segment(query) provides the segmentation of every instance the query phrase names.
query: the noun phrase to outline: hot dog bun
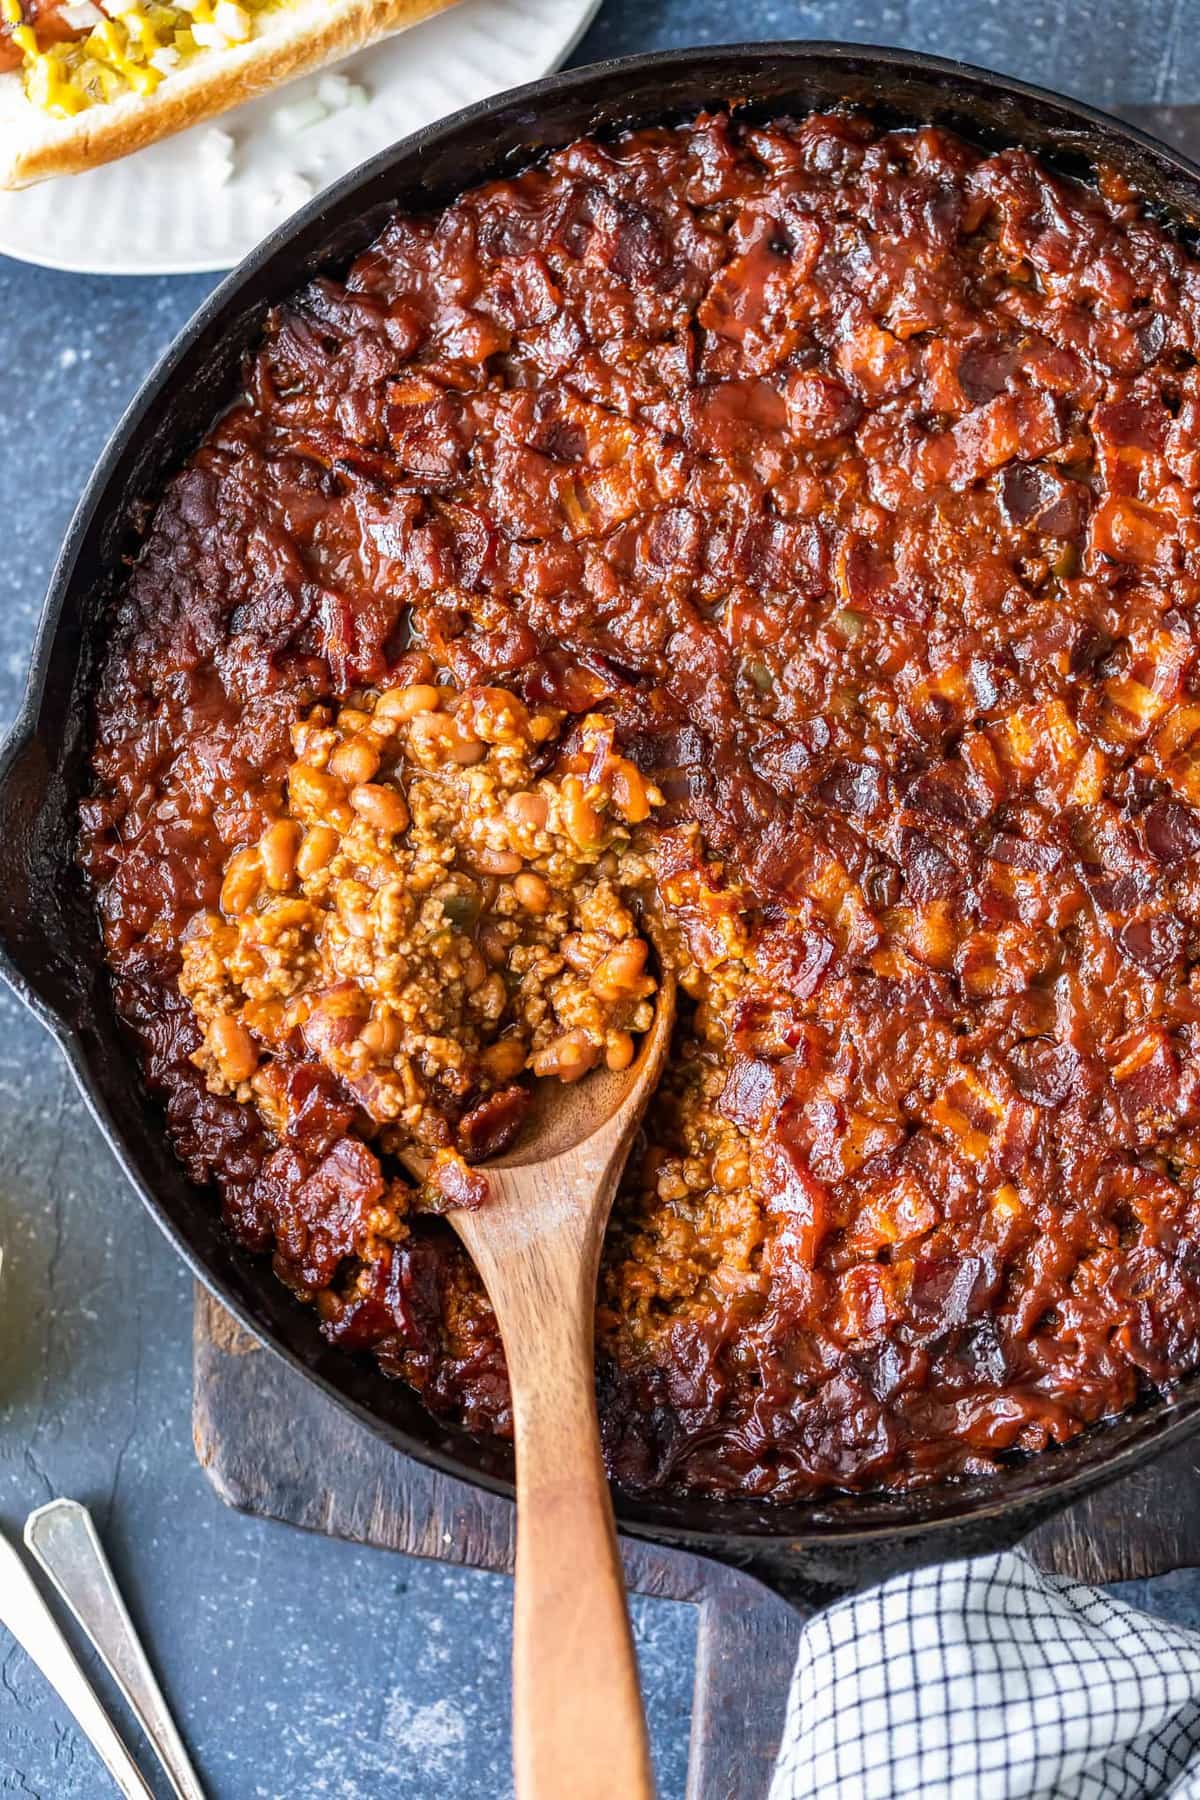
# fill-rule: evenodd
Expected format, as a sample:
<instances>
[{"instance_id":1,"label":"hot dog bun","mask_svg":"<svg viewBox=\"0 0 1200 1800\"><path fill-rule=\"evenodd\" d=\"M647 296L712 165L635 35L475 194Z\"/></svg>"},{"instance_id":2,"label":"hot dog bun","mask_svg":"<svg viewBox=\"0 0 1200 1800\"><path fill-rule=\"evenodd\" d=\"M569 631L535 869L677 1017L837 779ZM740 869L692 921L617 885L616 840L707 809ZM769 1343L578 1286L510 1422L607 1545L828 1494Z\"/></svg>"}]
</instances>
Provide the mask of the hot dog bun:
<instances>
[{"instance_id":1,"label":"hot dog bun","mask_svg":"<svg viewBox=\"0 0 1200 1800\"><path fill-rule=\"evenodd\" d=\"M69 119L54 118L27 99L19 73L0 73L0 188L21 188L51 177L80 172L131 153L259 95L277 85L310 72L451 5L455 0L301 0L280 11L257 15L253 39L226 49L209 49L163 81L152 95L124 94L110 102L92 105Z\"/></svg>"}]
</instances>

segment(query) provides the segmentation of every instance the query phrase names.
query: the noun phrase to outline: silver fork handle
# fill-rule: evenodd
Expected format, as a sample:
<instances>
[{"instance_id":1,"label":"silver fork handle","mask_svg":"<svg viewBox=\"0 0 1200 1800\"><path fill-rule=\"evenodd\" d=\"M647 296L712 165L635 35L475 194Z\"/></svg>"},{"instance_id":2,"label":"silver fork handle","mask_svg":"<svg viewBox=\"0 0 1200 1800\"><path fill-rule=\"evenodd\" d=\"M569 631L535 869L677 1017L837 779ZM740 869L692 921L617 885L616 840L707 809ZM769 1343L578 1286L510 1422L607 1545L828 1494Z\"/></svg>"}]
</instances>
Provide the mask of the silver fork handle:
<instances>
[{"instance_id":1,"label":"silver fork handle","mask_svg":"<svg viewBox=\"0 0 1200 1800\"><path fill-rule=\"evenodd\" d=\"M0 1619L50 1683L92 1743L116 1785L127 1800L155 1800L152 1793L100 1703L16 1549L0 1535Z\"/></svg>"},{"instance_id":2,"label":"silver fork handle","mask_svg":"<svg viewBox=\"0 0 1200 1800\"><path fill-rule=\"evenodd\" d=\"M153 1748L179 1800L205 1800L201 1786L121 1596L88 1510L76 1501L57 1499L31 1513L25 1524L25 1542L88 1635Z\"/></svg>"}]
</instances>

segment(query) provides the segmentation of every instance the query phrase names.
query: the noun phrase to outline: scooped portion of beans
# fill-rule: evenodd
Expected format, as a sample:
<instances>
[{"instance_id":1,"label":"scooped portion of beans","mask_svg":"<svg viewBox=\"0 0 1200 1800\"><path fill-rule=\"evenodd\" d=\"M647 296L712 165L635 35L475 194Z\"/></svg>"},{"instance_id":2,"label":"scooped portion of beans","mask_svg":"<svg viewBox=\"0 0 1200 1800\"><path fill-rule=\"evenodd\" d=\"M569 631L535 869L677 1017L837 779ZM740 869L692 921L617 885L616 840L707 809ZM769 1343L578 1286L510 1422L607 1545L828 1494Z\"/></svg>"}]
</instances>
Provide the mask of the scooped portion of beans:
<instances>
[{"instance_id":1,"label":"scooped portion of beans","mask_svg":"<svg viewBox=\"0 0 1200 1800\"><path fill-rule=\"evenodd\" d=\"M635 909L651 873L633 831L662 797L612 745L612 723L590 714L560 743L564 714L534 709L499 686L459 689L423 684L353 694L339 710L320 705L296 722L282 814L227 862L218 908L197 913L184 934L179 985L204 1034L193 1056L211 1091L253 1103L278 1137L286 1138L297 1089L284 1075L297 1060L319 1061L353 1099L381 1151L458 1149L470 1161L496 1153L516 1136L528 1104L528 1073L572 1082L600 1065L625 1069L651 1019L655 982Z\"/></svg>"}]
</instances>

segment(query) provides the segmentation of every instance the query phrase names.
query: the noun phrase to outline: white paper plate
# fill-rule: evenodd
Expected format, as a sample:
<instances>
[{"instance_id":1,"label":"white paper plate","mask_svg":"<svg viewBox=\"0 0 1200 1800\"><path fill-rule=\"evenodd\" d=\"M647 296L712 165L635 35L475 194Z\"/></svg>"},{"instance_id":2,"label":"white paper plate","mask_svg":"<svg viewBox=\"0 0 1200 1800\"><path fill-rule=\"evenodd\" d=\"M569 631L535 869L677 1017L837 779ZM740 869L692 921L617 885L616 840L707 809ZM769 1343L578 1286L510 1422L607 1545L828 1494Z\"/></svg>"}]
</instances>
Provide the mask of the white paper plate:
<instances>
[{"instance_id":1,"label":"white paper plate","mask_svg":"<svg viewBox=\"0 0 1200 1800\"><path fill-rule=\"evenodd\" d=\"M368 105L342 108L300 132L281 133L274 115L316 89L316 78L303 80L133 156L90 172L0 196L0 251L21 260L82 273L141 275L204 272L231 268L304 200L385 147L461 107L550 72L568 55L598 9L599 0L460 0L460 4L347 60L338 67L368 91ZM214 127L234 137L234 174L223 186L204 176Z\"/></svg>"}]
</instances>

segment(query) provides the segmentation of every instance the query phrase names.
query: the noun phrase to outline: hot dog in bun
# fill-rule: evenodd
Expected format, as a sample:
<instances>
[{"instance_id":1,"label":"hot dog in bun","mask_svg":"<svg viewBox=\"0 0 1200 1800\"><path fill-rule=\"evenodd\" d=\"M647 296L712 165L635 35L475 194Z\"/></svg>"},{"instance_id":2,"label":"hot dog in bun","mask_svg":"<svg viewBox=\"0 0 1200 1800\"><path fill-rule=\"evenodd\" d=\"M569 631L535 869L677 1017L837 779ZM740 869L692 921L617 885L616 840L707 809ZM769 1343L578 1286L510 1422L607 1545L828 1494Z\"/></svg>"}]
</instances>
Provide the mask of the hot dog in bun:
<instances>
[{"instance_id":1,"label":"hot dog in bun","mask_svg":"<svg viewBox=\"0 0 1200 1800\"><path fill-rule=\"evenodd\" d=\"M127 154L309 72L448 6L454 0L0 0L0 187L19 188L52 176L76 173Z\"/></svg>"}]
</instances>

